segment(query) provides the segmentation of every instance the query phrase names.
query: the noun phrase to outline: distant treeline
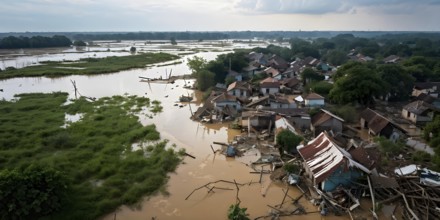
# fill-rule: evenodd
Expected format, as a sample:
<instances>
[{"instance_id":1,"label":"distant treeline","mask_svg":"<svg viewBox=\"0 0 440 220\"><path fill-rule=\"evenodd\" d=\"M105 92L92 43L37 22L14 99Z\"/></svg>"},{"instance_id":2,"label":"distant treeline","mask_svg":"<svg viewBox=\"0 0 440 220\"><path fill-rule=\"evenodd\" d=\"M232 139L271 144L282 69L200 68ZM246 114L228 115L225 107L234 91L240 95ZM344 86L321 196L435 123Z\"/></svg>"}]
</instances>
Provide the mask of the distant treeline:
<instances>
[{"instance_id":1,"label":"distant treeline","mask_svg":"<svg viewBox=\"0 0 440 220\"><path fill-rule=\"evenodd\" d=\"M65 36L57 35L55 35L51 37L37 36L27 37L21 36L17 37L13 36L9 36L1 39L0 42L0 49L5 49L28 48L35 48L58 47L67 47L71 45L72 43L70 39Z\"/></svg>"},{"instance_id":2,"label":"distant treeline","mask_svg":"<svg viewBox=\"0 0 440 220\"><path fill-rule=\"evenodd\" d=\"M194 32L188 31L186 32L42 32L0 33L0 39L10 36L21 37L30 37L38 36L51 37L54 35L62 35L75 40L91 41L94 40L169 40L173 38L177 40L208 40L231 39L244 39L261 38L266 39L289 38L309 38L313 39L320 38L331 38L343 34L351 34L356 37L369 38L377 38L381 37L390 38L398 38L415 37L428 38L432 40L436 39L440 39L440 32L405 32L401 31L397 32L373 31L235 31L201 32Z\"/></svg>"}]
</instances>

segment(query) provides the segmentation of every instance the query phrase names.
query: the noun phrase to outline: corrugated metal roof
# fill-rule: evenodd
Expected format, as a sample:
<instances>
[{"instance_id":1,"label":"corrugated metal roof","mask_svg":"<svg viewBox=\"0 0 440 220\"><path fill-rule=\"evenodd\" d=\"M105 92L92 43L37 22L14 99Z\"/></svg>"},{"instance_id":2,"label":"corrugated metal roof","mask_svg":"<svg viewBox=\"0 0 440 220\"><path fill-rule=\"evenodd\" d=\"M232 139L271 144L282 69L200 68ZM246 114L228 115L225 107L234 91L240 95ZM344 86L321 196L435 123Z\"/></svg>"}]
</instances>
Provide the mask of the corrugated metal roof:
<instances>
[{"instance_id":1,"label":"corrugated metal roof","mask_svg":"<svg viewBox=\"0 0 440 220\"><path fill-rule=\"evenodd\" d=\"M352 160L350 154L336 144L332 140L327 133L323 132L320 135L311 141L305 146L298 148L298 151L310 169L314 178L316 184L323 182L327 178L342 165L346 168L350 166L354 166L364 171L364 172L371 173L368 169L362 165Z\"/></svg>"}]
</instances>

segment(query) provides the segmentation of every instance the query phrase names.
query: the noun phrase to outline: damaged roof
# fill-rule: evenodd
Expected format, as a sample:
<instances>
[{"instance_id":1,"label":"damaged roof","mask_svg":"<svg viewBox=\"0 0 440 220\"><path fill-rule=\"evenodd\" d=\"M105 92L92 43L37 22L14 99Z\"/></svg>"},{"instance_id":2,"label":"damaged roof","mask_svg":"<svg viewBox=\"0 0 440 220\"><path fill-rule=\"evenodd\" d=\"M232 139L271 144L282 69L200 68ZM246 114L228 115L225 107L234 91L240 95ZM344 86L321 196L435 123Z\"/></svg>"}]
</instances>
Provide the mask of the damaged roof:
<instances>
[{"instance_id":1,"label":"damaged roof","mask_svg":"<svg viewBox=\"0 0 440 220\"><path fill-rule=\"evenodd\" d=\"M314 178L315 184L321 183L327 179L335 171L340 167L343 166L343 168L356 167L367 173L371 173L369 169L357 162L352 159L350 154L336 144L332 139L326 132L323 132L305 146L298 147L298 152L304 160L307 167L308 166Z\"/></svg>"},{"instance_id":2,"label":"damaged roof","mask_svg":"<svg viewBox=\"0 0 440 220\"><path fill-rule=\"evenodd\" d=\"M345 121L341 118L326 110L322 109L321 108L321 112L315 115L312 119L312 125L314 126L318 126L327 121L333 118L334 118L342 122L344 122Z\"/></svg>"},{"instance_id":3,"label":"damaged roof","mask_svg":"<svg viewBox=\"0 0 440 220\"><path fill-rule=\"evenodd\" d=\"M432 105L423 101L414 101L404 106L403 109L407 110L409 112L419 115L423 114L424 112L428 110L432 110L439 111L439 109Z\"/></svg>"},{"instance_id":4,"label":"damaged roof","mask_svg":"<svg viewBox=\"0 0 440 220\"><path fill-rule=\"evenodd\" d=\"M248 83L241 81L236 81L232 83L228 86L227 91L230 91L234 89L237 89L250 91L250 88Z\"/></svg>"},{"instance_id":5,"label":"damaged roof","mask_svg":"<svg viewBox=\"0 0 440 220\"><path fill-rule=\"evenodd\" d=\"M370 130L374 132L375 134L379 134L388 124L390 124L396 127L392 122L383 116L373 110L369 108L366 108L360 115L360 117L364 119L364 120L368 122L368 126Z\"/></svg>"},{"instance_id":6,"label":"damaged roof","mask_svg":"<svg viewBox=\"0 0 440 220\"><path fill-rule=\"evenodd\" d=\"M212 102L218 102L229 101L233 101L231 102L237 101L237 98L235 96L229 95L227 93L223 93L217 96L212 99Z\"/></svg>"}]
</instances>

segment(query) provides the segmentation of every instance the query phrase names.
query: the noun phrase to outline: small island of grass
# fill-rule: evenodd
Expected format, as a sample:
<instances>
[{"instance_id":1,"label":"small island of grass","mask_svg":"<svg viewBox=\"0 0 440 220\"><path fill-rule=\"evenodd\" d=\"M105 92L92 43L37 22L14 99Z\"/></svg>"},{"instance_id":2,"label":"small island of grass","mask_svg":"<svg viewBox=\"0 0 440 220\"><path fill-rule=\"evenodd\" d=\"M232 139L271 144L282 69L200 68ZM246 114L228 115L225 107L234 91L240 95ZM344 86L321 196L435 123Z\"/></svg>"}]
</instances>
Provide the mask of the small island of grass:
<instances>
[{"instance_id":1,"label":"small island of grass","mask_svg":"<svg viewBox=\"0 0 440 220\"><path fill-rule=\"evenodd\" d=\"M0 79L5 79L17 77L36 77L41 76L54 77L70 75L88 75L112 73L135 68L144 68L148 65L178 59L180 56L164 53L139 53L141 54L117 57L116 56L101 58L87 58L74 62L43 62L42 65L30 66L20 69L10 68L6 68L6 70L0 71Z\"/></svg>"},{"instance_id":2,"label":"small island of grass","mask_svg":"<svg viewBox=\"0 0 440 220\"><path fill-rule=\"evenodd\" d=\"M139 122L138 115L146 114L152 108L158 108L159 103L144 97L128 96L117 96L99 99L92 103L83 98L66 105L67 93L40 94L19 94L16 101L0 101L0 199L0 219L36 219L40 218L59 219L95 219L114 210L122 204L132 205L139 202L142 197L161 190L167 181L167 174L175 169L182 159L172 147L167 147L167 142L162 140L154 125L144 126ZM76 120L66 120L73 117Z\"/></svg>"}]
</instances>

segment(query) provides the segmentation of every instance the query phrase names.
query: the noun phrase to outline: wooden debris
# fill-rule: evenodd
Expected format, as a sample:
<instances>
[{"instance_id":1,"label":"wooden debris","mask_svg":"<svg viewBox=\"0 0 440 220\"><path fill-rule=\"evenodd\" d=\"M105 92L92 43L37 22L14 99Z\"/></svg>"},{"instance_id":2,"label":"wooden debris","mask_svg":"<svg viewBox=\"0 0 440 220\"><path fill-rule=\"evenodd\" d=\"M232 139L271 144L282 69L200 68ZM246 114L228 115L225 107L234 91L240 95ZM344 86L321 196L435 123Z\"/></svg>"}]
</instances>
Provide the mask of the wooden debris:
<instances>
[{"instance_id":1,"label":"wooden debris","mask_svg":"<svg viewBox=\"0 0 440 220\"><path fill-rule=\"evenodd\" d=\"M195 192L203 188L207 188L208 189L208 193L213 192L213 189L229 190L233 190L234 189L226 188L216 187L214 186L210 188L209 185L221 182L223 183L234 184L238 189L238 186L242 186L246 184L242 184L238 183L234 180L234 182L225 180L217 180L219 181L210 182L199 187L193 190L185 199L186 200L188 200L191 195Z\"/></svg>"}]
</instances>

